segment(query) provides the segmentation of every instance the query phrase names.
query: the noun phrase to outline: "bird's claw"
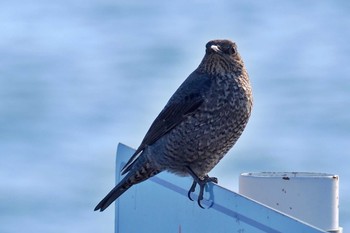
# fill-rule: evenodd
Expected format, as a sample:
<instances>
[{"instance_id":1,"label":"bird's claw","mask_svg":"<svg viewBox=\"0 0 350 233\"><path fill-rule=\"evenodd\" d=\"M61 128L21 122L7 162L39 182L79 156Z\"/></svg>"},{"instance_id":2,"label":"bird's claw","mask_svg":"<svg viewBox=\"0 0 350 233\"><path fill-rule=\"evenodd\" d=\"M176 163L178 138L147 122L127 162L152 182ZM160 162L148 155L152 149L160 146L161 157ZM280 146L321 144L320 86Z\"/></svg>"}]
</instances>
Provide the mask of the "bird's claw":
<instances>
[{"instance_id":1,"label":"bird's claw","mask_svg":"<svg viewBox=\"0 0 350 233\"><path fill-rule=\"evenodd\" d=\"M209 181L207 182L212 182L216 184L218 183L218 181L217 177L208 177Z\"/></svg>"},{"instance_id":2,"label":"bird's claw","mask_svg":"<svg viewBox=\"0 0 350 233\"><path fill-rule=\"evenodd\" d=\"M198 182L194 181L193 182L190 189L189 189L188 193L188 197L191 201L195 201L191 198L191 192L192 194L195 190L195 188L197 183Z\"/></svg>"},{"instance_id":3,"label":"bird's claw","mask_svg":"<svg viewBox=\"0 0 350 233\"><path fill-rule=\"evenodd\" d=\"M197 184L199 185L200 189L197 201L198 204L203 210L204 208L201 203L201 202L203 199L205 185L209 182L217 183L218 181L219 180L215 177L209 177L208 175L203 178L205 179L199 179L194 178L194 180L191 186L191 187L188 192L188 197L191 201L195 201L191 198L191 192L192 194L195 190Z\"/></svg>"}]
</instances>

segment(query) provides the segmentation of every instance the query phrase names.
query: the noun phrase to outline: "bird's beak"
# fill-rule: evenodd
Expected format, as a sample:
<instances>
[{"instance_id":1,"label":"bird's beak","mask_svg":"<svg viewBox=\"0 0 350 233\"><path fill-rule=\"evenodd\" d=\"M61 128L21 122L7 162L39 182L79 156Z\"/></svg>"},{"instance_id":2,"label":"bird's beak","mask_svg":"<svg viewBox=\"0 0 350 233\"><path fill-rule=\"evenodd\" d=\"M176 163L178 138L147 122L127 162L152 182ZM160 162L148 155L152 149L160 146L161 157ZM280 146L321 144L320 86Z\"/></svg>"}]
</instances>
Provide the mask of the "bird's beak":
<instances>
[{"instance_id":1,"label":"bird's beak","mask_svg":"<svg viewBox=\"0 0 350 233\"><path fill-rule=\"evenodd\" d=\"M220 48L218 47L220 46L215 45L211 45L211 47L210 47L213 51L217 52L221 52Z\"/></svg>"}]
</instances>

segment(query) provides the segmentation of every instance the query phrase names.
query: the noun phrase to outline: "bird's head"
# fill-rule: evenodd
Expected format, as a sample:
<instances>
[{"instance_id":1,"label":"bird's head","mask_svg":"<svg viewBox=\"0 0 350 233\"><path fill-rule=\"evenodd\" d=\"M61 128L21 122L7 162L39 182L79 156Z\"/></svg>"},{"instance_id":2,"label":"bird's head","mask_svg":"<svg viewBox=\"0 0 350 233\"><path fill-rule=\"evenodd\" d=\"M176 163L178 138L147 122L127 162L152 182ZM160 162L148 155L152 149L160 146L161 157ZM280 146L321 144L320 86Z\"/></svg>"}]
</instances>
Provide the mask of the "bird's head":
<instances>
[{"instance_id":1,"label":"bird's head","mask_svg":"<svg viewBox=\"0 0 350 233\"><path fill-rule=\"evenodd\" d=\"M199 67L200 69L204 69L204 71L213 74L222 74L235 72L234 73L240 72L243 68L243 62L237 50L237 47L235 43L229 40L211 40L206 45L206 53Z\"/></svg>"}]
</instances>

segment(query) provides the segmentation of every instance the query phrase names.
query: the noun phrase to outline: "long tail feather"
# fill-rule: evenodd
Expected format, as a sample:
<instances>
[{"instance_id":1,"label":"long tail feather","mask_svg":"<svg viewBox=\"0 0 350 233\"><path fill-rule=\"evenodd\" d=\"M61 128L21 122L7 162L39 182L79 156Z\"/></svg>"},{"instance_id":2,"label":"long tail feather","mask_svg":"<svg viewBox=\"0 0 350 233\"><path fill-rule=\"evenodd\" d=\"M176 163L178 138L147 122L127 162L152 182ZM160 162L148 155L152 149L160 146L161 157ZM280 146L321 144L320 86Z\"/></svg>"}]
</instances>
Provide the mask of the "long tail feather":
<instances>
[{"instance_id":1,"label":"long tail feather","mask_svg":"<svg viewBox=\"0 0 350 233\"><path fill-rule=\"evenodd\" d=\"M121 182L116 185L106 196L106 197L101 200L99 204L95 207L94 211L100 210L101 212L105 210L108 206L132 186L135 184L139 183L151 177L160 172L160 171L152 167L148 160L147 159L143 157L139 157L137 161L127 175L123 178Z\"/></svg>"}]
</instances>

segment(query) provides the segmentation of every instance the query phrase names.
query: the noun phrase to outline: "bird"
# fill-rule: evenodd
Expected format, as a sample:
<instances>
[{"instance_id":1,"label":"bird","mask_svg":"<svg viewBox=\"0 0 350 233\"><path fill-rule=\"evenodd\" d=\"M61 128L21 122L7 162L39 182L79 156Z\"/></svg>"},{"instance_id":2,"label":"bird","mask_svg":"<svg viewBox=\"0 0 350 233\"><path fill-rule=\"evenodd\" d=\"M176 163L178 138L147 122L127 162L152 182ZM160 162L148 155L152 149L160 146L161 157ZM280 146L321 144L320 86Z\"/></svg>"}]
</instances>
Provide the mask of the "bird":
<instances>
[{"instance_id":1,"label":"bird","mask_svg":"<svg viewBox=\"0 0 350 233\"><path fill-rule=\"evenodd\" d=\"M188 192L188 198L193 201L191 195L198 184L200 189L197 201L199 206L203 208L202 204L204 189L208 182L217 183L217 177L209 177L208 173L212 170L234 145L241 135L247 124L251 114L253 103L252 90L249 77L241 56L238 52L236 43L226 39L216 39L206 43L205 55L199 65L185 80L175 92L151 125L140 145L123 168L121 172L124 177L98 204L94 210L104 211L108 206L132 186L141 182L163 171L167 171L180 176L189 176L193 178L193 182Z\"/></svg>"}]
</instances>

